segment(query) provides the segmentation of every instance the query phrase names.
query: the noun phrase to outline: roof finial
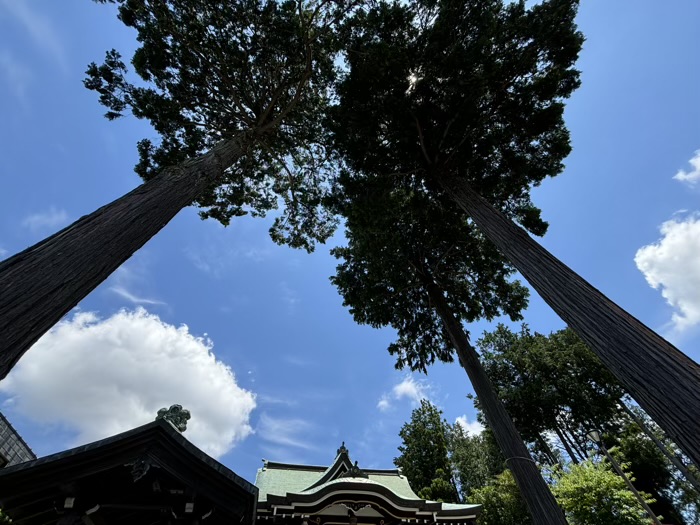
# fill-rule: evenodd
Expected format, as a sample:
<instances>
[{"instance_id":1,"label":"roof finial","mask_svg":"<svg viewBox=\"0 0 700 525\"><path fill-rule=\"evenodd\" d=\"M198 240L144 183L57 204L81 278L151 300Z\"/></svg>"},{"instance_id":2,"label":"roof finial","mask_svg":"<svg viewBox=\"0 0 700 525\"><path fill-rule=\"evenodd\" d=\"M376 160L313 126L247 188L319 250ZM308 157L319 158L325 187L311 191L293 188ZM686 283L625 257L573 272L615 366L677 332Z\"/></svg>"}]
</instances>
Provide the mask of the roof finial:
<instances>
[{"instance_id":1,"label":"roof finial","mask_svg":"<svg viewBox=\"0 0 700 525\"><path fill-rule=\"evenodd\" d=\"M181 433L185 431L187 427L187 422L191 417L189 410L185 409L179 404L174 404L168 409L162 408L157 412L156 420L162 419L167 421L175 427Z\"/></svg>"},{"instance_id":2,"label":"roof finial","mask_svg":"<svg viewBox=\"0 0 700 525\"><path fill-rule=\"evenodd\" d=\"M340 448L337 449L337 455L339 455L342 453L343 453L347 454L348 452L347 448L345 446L345 442L343 441L340 447Z\"/></svg>"}]
</instances>

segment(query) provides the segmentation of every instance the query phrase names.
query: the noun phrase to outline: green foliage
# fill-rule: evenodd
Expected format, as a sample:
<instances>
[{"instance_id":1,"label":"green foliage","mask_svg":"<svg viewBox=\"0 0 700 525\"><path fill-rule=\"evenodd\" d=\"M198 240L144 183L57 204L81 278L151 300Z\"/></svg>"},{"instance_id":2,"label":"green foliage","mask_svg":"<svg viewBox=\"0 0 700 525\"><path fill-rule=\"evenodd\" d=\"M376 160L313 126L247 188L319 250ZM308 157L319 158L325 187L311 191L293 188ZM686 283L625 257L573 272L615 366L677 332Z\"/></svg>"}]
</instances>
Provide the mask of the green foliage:
<instances>
[{"instance_id":1,"label":"green foliage","mask_svg":"<svg viewBox=\"0 0 700 525\"><path fill-rule=\"evenodd\" d=\"M532 525L532 520L523 501L513 476L509 470L505 470L484 487L476 489L472 492L469 502L484 505L478 520L479 525Z\"/></svg>"},{"instance_id":2,"label":"green foliage","mask_svg":"<svg viewBox=\"0 0 700 525\"><path fill-rule=\"evenodd\" d=\"M243 147L243 155L220 176L196 202L203 217L212 217L227 225L233 217L249 213L260 215L277 208L279 200L285 204L285 213L277 219L271 231L274 240L311 250L315 240L323 241L332 234L336 220L320 206L332 176L321 120L328 105L329 87L334 77L334 58L341 43L337 37L337 25L354 0L330 2L319 0L239 0L96 0L118 4L119 19L127 26L136 30L139 46L130 62L139 78L130 81L125 63L117 50L108 51L103 65L89 64L85 86L97 92L110 120L130 111L135 117L149 121L159 136L159 140L143 139L138 145L140 160L134 170L147 181L163 169L203 153L221 140L237 137Z\"/></svg>"},{"instance_id":3,"label":"green foliage","mask_svg":"<svg viewBox=\"0 0 700 525\"><path fill-rule=\"evenodd\" d=\"M632 492L628 490L623 479L611 470L607 463L596 463L589 460L579 465L571 465L568 471L558 470L557 479L552 490L561 506L565 511L572 525L649 525L650 520ZM654 501L647 497L647 503Z\"/></svg>"},{"instance_id":4,"label":"green foliage","mask_svg":"<svg viewBox=\"0 0 700 525\"><path fill-rule=\"evenodd\" d=\"M464 323L505 314L516 320L526 305L527 289L509 281L514 270L442 191L437 181L444 173L463 175L486 197L533 232L542 235L547 227L529 198L529 186L561 171L561 161L570 149L562 117L563 101L578 84L578 73L572 67L582 40L573 23L575 0L550 0L526 10L524 3L495 0L444 1L420 0L411 3L381 2L357 13L348 25L349 41L345 54L348 69L337 84L338 102L332 109L328 122L334 145L347 166L333 198L333 207L346 219L348 246L333 251L341 261L334 281L356 321L376 327L393 326L399 337L388 350L397 357L397 367L425 371L432 362L453 360L451 344L427 294L427 284L434 284L443 294L453 314Z\"/></svg>"},{"instance_id":5,"label":"green foliage","mask_svg":"<svg viewBox=\"0 0 700 525\"><path fill-rule=\"evenodd\" d=\"M579 84L579 73L572 68L583 40L574 23L576 0L547 0L526 9L524 1L508 2L501 0L419 0L410 3L382 2L355 17L346 58L349 70L338 87L339 103L334 109L333 127L336 145L353 171L387 177L390 173L413 179L431 192L441 193L436 180L447 173L466 178L476 190L532 232L541 235L547 229L538 209L530 202L529 189L545 178L561 172L563 158L570 152L569 139L563 120L563 102Z\"/></svg>"},{"instance_id":6,"label":"green foliage","mask_svg":"<svg viewBox=\"0 0 700 525\"><path fill-rule=\"evenodd\" d=\"M474 491L484 487L505 470L505 460L496 443L492 431L487 428L480 433L473 436L467 435L459 424L455 424L451 429L449 444L450 448L450 456L455 474L458 480L462 500L470 502Z\"/></svg>"},{"instance_id":7,"label":"green foliage","mask_svg":"<svg viewBox=\"0 0 700 525\"><path fill-rule=\"evenodd\" d=\"M477 343L485 368L512 418L526 441L541 445L541 436L554 431L565 432L583 450L586 442L585 433L593 427L610 428L615 425L618 418L618 403L625 392L613 376L571 329L564 329L546 336L532 332L524 324L518 334L500 324L495 331L485 334Z\"/></svg>"},{"instance_id":8,"label":"green foliage","mask_svg":"<svg viewBox=\"0 0 700 525\"><path fill-rule=\"evenodd\" d=\"M437 469L433 475L434 477L429 486L425 487L418 492L418 497L428 500L454 503L456 500L456 495L455 488L451 480L451 476L446 472L441 469Z\"/></svg>"},{"instance_id":9,"label":"green foliage","mask_svg":"<svg viewBox=\"0 0 700 525\"><path fill-rule=\"evenodd\" d=\"M635 488L651 495L655 501L649 505L655 513L665 517L665 523L674 524L686 524L681 511L692 514L695 506L700 504L700 499L689 484L684 483L679 473L674 476L674 467L658 447L642 430L636 423L626 419L619 432L605 435L605 441L610 447L610 453L618 462L626 464L630 472L635 477ZM644 423L661 441L665 439L661 431L641 409L631 408ZM691 503L695 498L695 505ZM694 513L697 515L697 506Z\"/></svg>"},{"instance_id":10,"label":"green foliage","mask_svg":"<svg viewBox=\"0 0 700 525\"><path fill-rule=\"evenodd\" d=\"M12 521L2 509L0 509L0 523L4 523L8 524L12 523Z\"/></svg>"},{"instance_id":11,"label":"green foliage","mask_svg":"<svg viewBox=\"0 0 700 525\"><path fill-rule=\"evenodd\" d=\"M518 283L509 281L513 271L491 244L481 236L452 203L437 200L423 189L418 181L407 179L366 179L360 175L352 176L346 172L341 178L341 186L336 194L335 207L345 218L348 246L334 249L332 253L342 261L332 279L357 322L377 327L389 325L395 329L398 337L388 350L397 357L396 368L408 367L426 372L428 366L436 360L449 362L453 360L453 348L442 322L429 298L426 281L441 288L453 314L466 324L481 318L491 319L504 313L517 320L527 303L527 289Z\"/></svg>"},{"instance_id":12,"label":"green foliage","mask_svg":"<svg viewBox=\"0 0 700 525\"><path fill-rule=\"evenodd\" d=\"M436 496L444 501L453 502L457 500L457 493L451 478L452 471L448 455L448 438L449 426L442 416L442 411L426 400L421 400L421 406L413 410L410 421L404 424L399 434L402 439L402 445L398 447L401 455L393 460L395 465L402 469L402 473L406 476L412 488L420 494Z\"/></svg>"}]
</instances>

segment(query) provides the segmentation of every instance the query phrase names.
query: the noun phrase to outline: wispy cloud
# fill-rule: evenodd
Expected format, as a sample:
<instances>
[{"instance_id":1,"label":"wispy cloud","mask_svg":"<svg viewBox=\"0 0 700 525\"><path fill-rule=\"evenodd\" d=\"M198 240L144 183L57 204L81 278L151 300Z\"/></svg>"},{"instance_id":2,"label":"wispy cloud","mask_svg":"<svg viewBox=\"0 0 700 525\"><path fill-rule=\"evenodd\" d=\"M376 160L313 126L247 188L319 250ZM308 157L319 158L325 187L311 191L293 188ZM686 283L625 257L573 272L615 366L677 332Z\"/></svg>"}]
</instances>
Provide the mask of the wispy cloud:
<instances>
[{"instance_id":1,"label":"wispy cloud","mask_svg":"<svg viewBox=\"0 0 700 525\"><path fill-rule=\"evenodd\" d=\"M286 363L298 367L303 368L307 368L313 366L317 364L314 360L306 359L293 355L288 354L283 356L282 355L282 360Z\"/></svg>"},{"instance_id":2,"label":"wispy cloud","mask_svg":"<svg viewBox=\"0 0 700 525\"><path fill-rule=\"evenodd\" d=\"M673 179L689 185L693 187L700 182L700 150L697 150L694 155L689 161L691 168L688 172L682 169L677 172Z\"/></svg>"},{"instance_id":3,"label":"wispy cloud","mask_svg":"<svg viewBox=\"0 0 700 525\"><path fill-rule=\"evenodd\" d=\"M288 305L288 310L290 313L294 312L297 306L301 301L297 292L293 289L283 280L280 284L281 296L281 300Z\"/></svg>"},{"instance_id":4,"label":"wispy cloud","mask_svg":"<svg viewBox=\"0 0 700 525\"><path fill-rule=\"evenodd\" d=\"M133 291L135 289L142 289L147 288L151 279L147 268L148 264L143 257L132 260L119 268L113 275L112 280L114 284L107 289L113 293L135 305L166 305L164 301L142 295Z\"/></svg>"},{"instance_id":5,"label":"wispy cloud","mask_svg":"<svg viewBox=\"0 0 700 525\"><path fill-rule=\"evenodd\" d=\"M9 251L0 246L0 259L4 259L9 253Z\"/></svg>"},{"instance_id":6,"label":"wispy cloud","mask_svg":"<svg viewBox=\"0 0 700 525\"><path fill-rule=\"evenodd\" d=\"M383 394L376 406L380 411L385 412L392 408L395 401L406 399L410 400L412 404L417 405L423 399L428 399L429 386L423 381L417 381L413 376L408 375L400 382L392 387L391 391Z\"/></svg>"},{"instance_id":7,"label":"wispy cloud","mask_svg":"<svg viewBox=\"0 0 700 525\"><path fill-rule=\"evenodd\" d=\"M69 218L67 212L64 210L51 206L48 210L28 215L22 221L21 225L34 233L50 230L57 230L59 227L67 225Z\"/></svg>"},{"instance_id":8,"label":"wispy cloud","mask_svg":"<svg viewBox=\"0 0 700 525\"><path fill-rule=\"evenodd\" d=\"M298 404L297 400L292 398L286 397L278 397L270 395L264 394L259 394L257 398L260 404L272 405L276 405L290 407L297 406Z\"/></svg>"},{"instance_id":9,"label":"wispy cloud","mask_svg":"<svg viewBox=\"0 0 700 525\"><path fill-rule=\"evenodd\" d=\"M297 418L275 418L263 413L260 417L256 430L256 434L264 441L278 446L306 450L311 450L315 447L307 440L307 436L312 435L314 431L314 425L305 420Z\"/></svg>"},{"instance_id":10,"label":"wispy cloud","mask_svg":"<svg viewBox=\"0 0 700 525\"><path fill-rule=\"evenodd\" d=\"M121 297L129 301L134 304L141 305L161 305L165 304L164 302L159 300L140 297L132 293L125 288L121 286L111 286L110 290Z\"/></svg>"},{"instance_id":11,"label":"wispy cloud","mask_svg":"<svg viewBox=\"0 0 700 525\"><path fill-rule=\"evenodd\" d=\"M651 287L660 291L665 300L675 310L670 321L674 333L679 334L692 327L700 324L700 213L679 216L664 223L660 226L661 238L656 242L640 248L635 255L635 263Z\"/></svg>"},{"instance_id":12,"label":"wispy cloud","mask_svg":"<svg viewBox=\"0 0 700 525\"><path fill-rule=\"evenodd\" d=\"M0 0L0 8L7 12L22 26L36 46L45 54L52 58L55 64L65 73L68 71L68 63L64 46L62 41L49 18L38 12L30 8L31 2L19 0Z\"/></svg>"},{"instance_id":13,"label":"wispy cloud","mask_svg":"<svg viewBox=\"0 0 700 525\"><path fill-rule=\"evenodd\" d=\"M197 247L189 247L185 249L185 255L197 269L217 279L221 278L229 272L234 267L237 262L246 261L257 263L264 261L270 255L270 250L261 248L251 247L238 248L240 247L223 246L220 242L216 241L205 246Z\"/></svg>"},{"instance_id":14,"label":"wispy cloud","mask_svg":"<svg viewBox=\"0 0 700 525\"><path fill-rule=\"evenodd\" d=\"M25 65L15 58L11 52L5 49L0 49L0 77L4 78L7 85L17 98L20 104L26 107L28 103L27 90L32 77L31 71Z\"/></svg>"}]
</instances>

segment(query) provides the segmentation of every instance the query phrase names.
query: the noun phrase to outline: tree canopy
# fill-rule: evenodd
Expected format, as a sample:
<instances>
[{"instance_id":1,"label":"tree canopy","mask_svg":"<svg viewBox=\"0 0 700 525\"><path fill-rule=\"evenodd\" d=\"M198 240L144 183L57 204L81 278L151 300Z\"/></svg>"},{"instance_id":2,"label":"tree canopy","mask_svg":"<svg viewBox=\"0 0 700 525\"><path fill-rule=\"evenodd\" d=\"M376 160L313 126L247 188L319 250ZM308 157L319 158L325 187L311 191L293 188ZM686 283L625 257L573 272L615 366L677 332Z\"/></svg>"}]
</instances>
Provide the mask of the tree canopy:
<instances>
[{"instance_id":1,"label":"tree canopy","mask_svg":"<svg viewBox=\"0 0 700 525\"><path fill-rule=\"evenodd\" d=\"M588 460L582 464L570 466L569 470L559 470L553 490L573 525L648 525L650 521L648 516L634 496L627 488L623 479L611 470L609 465L604 462L595 462ZM652 501L647 495L645 499L648 503Z\"/></svg>"},{"instance_id":2,"label":"tree canopy","mask_svg":"<svg viewBox=\"0 0 700 525\"><path fill-rule=\"evenodd\" d=\"M402 469L402 474L406 476L411 486L418 495L425 498L450 502L456 502L458 497L452 478L452 469L448 454L449 425L442 417L442 411L423 398L419 407L413 410L410 421L404 424L399 433L403 443L399 446L400 455L394 459L395 465Z\"/></svg>"},{"instance_id":3,"label":"tree canopy","mask_svg":"<svg viewBox=\"0 0 700 525\"><path fill-rule=\"evenodd\" d=\"M332 253L341 260L332 279L356 321L375 327L392 326L397 332L397 340L389 346L389 352L397 356L396 367L424 371L436 360L452 362L454 351L442 321L429 297L426 282L433 283L441 289L454 315L464 323L505 314L516 320L527 303L527 290L517 282L510 280L513 270L493 248L449 201L439 201L423 189L421 183L414 179L367 179L363 175L346 173L340 178L335 197L335 207L345 219L347 246L333 249Z\"/></svg>"},{"instance_id":4,"label":"tree canopy","mask_svg":"<svg viewBox=\"0 0 700 525\"><path fill-rule=\"evenodd\" d=\"M479 192L534 233L543 234L547 227L529 198L529 187L561 171L563 158L569 153L569 138L563 120L563 101L579 85L578 74L573 65L583 40L573 21L578 3L574 0L547 0L527 9L524 1L482 0L420 0L411 3L383 2L357 15L346 54L349 70L338 85L339 104L334 107L334 142L352 169L377 176L397 174L418 179L428 190L441 192L433 179L449 171L469 180Z\"/></svg>"},{"instance_id":5,"label":"tree canopy","mask_svg":"<svg viewBox=\"0 0 700 525\"><path fill-rule=\"evenodd\" d=\"M619 414L618 405L625 392L613 376L572 330L564 329L547 336L532 332L525 324L515 333L500 323L494 331L484 334L477 344L487 372L513 419L526 440L542 447L542 436L555 432L563 441L574 460L586 458L586 433L593 428L605 429L615 425Z\"/></svg>"},{"instance_id":6,"label":"tree canopy","mask_svg":"<svg viewBox=\"0 0 700 525\"><path fill-rule=\"evenodd\" d=\"M139 46L130 62L138 78L131 80L120 53L111 49L102 65L90 64L84 85L99 94L108 119L116 119L128 111L136 117L148 120L160 137L155 142L147 138L138 142L139 161L134 170L146 181L168 166L175 166L206 151L224 139L239 137L244 148L241 155L195 199L203 217L213 217L227 226L232 218L248 213L262 215L284 203L284 210L271 229L273 240L312 250L314 241L327 239L334 229L335 219L320 206L332 173L321 123L329 102L329 87L336 69L333 62L340 45L337 29L345 12L357 3L353 0L329 1L282 0L278 1L248 0L233 2L222 0L95 0L104 3L117 3L120 21L137 31Z\"/></svg>"}]
</instances>

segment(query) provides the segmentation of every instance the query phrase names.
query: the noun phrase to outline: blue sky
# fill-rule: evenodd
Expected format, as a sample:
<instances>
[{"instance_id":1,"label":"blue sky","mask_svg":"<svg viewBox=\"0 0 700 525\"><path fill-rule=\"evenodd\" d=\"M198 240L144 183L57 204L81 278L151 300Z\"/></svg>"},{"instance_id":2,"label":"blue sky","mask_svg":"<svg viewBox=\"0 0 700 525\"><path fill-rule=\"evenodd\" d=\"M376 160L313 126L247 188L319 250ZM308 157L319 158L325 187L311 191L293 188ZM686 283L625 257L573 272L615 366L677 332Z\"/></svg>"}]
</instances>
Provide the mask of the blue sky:
<instances>
[{"instance_id":1,"label":"blue sky","mask_svg":"<svg viewBox=\"0 0 700 525\"><path fill-rule=\"evenodd\" d=\"M343 439L360 466L391 467L399 442L398 431L421 396L439 404L449 421L475 418L465 373L455 365L434 365L427 377L396 371L386 349L394 334L355 325L328 279L336 266L325 245L310 255L274 245L265 234L270 223L260 219L242 219L226 229L212 221L201 222L194 209L186 209L84 302L64 323L30 350L0 387L0 407L40 456L147 422L161 406L179 402L194 412L188 437L251 481L262 459L327 464ZM578 22L587 39L580 62L583 84L569 103L566 115L574 146L564 174L543 184L532 193L551 227L542 244L619 304L671 340L695 360L700 360L700 153L700 53L700 6L695 0L583 2ZM145 124L129 118L107 123L95 98L81 83L86 65L114 46L128 57L135 46L134 35L117 21L112 8L84 0L0 0L0 258L5 258L137 186L135 141L155 135ZM542 333L563 328L562 322L534 295L525 320ZM469 327L475 339L489 325L478 324ZM343 243L340 235L328 245Z\"/></svg>"}]
</instances>

